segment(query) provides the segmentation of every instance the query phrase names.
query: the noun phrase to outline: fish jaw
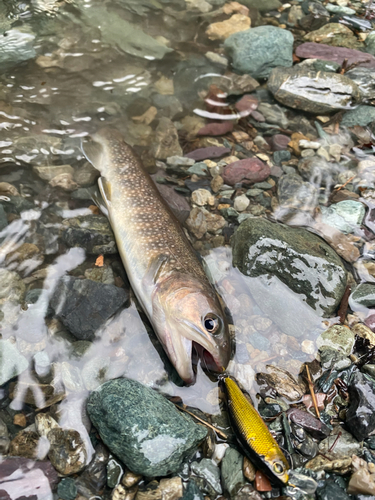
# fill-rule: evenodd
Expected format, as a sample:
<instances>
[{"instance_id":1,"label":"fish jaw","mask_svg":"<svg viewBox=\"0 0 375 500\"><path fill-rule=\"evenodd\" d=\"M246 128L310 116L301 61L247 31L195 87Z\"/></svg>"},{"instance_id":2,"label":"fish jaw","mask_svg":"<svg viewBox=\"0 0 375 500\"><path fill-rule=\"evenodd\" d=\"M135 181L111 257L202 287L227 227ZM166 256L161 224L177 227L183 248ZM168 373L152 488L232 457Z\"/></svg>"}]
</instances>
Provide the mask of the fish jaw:
<instances>
[{"instance_id":1,"label":"fish jaw","mask_svg":"<svg viewBox=\"0 0 375 500\"><path fill-rule=\"evenodd\" d=\"M195 351L201 359L202 367L217 373L222 373L230 360L231 350L228 326L220 304L213 290L207 290L197 281L188 277L171 276L165 280L154 289L152 303L152 322L159 338L169 358L180 376L185 383L190 384L195 381L192 356ZM219 316L222 324L221 331L215 336L206 331L203 326L203 320L206 314L213 311Z\"/></svg>"}]
</instances>

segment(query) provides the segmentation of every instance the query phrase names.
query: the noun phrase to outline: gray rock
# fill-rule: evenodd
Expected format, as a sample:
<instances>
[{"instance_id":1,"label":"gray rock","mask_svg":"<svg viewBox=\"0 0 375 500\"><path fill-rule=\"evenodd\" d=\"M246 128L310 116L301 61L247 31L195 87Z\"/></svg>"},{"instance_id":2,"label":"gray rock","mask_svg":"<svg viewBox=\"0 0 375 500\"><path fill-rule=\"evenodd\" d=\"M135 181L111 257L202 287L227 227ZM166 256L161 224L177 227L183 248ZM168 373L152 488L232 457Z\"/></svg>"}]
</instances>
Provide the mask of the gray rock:
<instances>
[{"instance_id":1,"label":"gray rock","mask_svg":"<svg viewBox=\"0 0 375 500\"><path fill-rule=\"evenodd\" d=\"M284 208L297 208L301 210L312 210L316 206L318 193L316 187L310 182L304 182L302 178L296 173L292 173L281 176L277 188L277 193L280 206Z\"/></svg>"},{"instance_id":2,"label":"gray rock","mask_svg":"<svg viewBox=\"0 0 375 500\"><path fill-rule=\"evenodd\" d=\"M205 480L206 485L205 489L208 493L212 493L212 489L215 494L221 494L222 490L220 482L220 470L217 465L215 465L211 459L204 458L199 462L193 462L191 465L191 471L197 476Z\"/></svg>"},{"instance_id":3,"label":"gray rock","mask_svg":"<svg viewBox=\"0 0 375 500\"><path fill-rule=\"evenodd\" d=\"M179 100L175 96L171 95L154 94L151 98L152 102L158 109L158 116L165 116L172 119L179 113L183 112L183 107Z\"/></svg>"},{"instance_id":4,"label":"gray rock","mask_svg":"<svg viewBox=\"0 0 375 500\"><path fill-rule=\"evenodd\" d=\"M185 459L193 453L207 433L203 427L195 424L191 418L179 412L175 406L158 393L134 380L126 379L119 379L107 382L90 394L87 407L89 415L104 442L115 455L134 472L147 476L165 476L180 469Z\"/></svg>"},{"instance_id":5,"label":"gray rock","mask_svg":"<svg viewBox=\"0 0 375 500\"><path fill-rule=\"evenodd\" d=\"M320 452L324 455L328 455L329 459L337 459L351 456L354 454L359 454L361 449L361 444L348 432L340 426L336 426L331 433L327 438L320 442L318 447ZM332 446L334 442L335 442L335 446ZM340 432L339 438L337 437Z\"/></svg>"},{"instance_id":6,"label":"gray rock","mask_svg":"<svg viewBox=\"0 0 375 500\"><path fill-rule=\"evenodd\" d=\"M373 31L370 33L369 33L365 41L365 52L366 52L372 55L375 55L375 32Z\"/></svg>"},{"instance_id":7,"label":"gray rock","mask_svg":"<svg viewBox=\"0 0 375 500\"><path fill-rule=\"evenodd\" d=\"M8 452L10 441L9 435L6 423L0 418L0 454L5 456Z\"/></svg>"},{"instance_id":8,"label":"gray rock","mask_svg":"<svg viewBox=\"0 0 375 500\"><path fill-rule=\"evenodd\" d=\"M342 126L353 127L357 125L360 126L366 126L370 124L375 121L375 108L372 106L361 105L354 109L346 112L343 117L341 123Z\"/></svg>"},{"instance_id":9,"label":"gray rock","mask_svg":"<svg viewBox=\"0 0 375 500\"><path fill-rule=\"evenodd\" d=\"M221 466L221 472L224 492L227 492L231 497L236 494L239 490L245 483L245 478L243 472L243 465L244 457L238 451L231 447L226 450Z\"/></svg>"},{"instance_id":10,"label":"gray rock","mask_svg":"<svg viewBox=\"0 0 375 500\"><path fill-rule=\"evenodd\" d=\"M255 78L267 78L273 68L278 66L287 67L292 66L293 41L294 43L293 35L288 31L272 26L261 26L236 33L232 35L225 40L224 45L226 52L232 59L233 66L236 71L249 74Z\"/></svg>"},{"instance_id":11,"label":"gray rock","mask_svg":"<svg viewBox=\"0 0 375 500\"><path fill-rule=\"evenodd\" d=\"M274 68L271 73L268 82L268 88L273 94L276 99L283 104L290 107L308 112L317 114L322 113L328 113L342 109L346 109L353 104L357 104L360 99L360 91L357 85L350 79L345 76L339 74L328 72L318 72L301 69L294 69Z\"/></svg>"},{"instance_id":12,"label":"gray rock","mask_svg":"<svg viewBox=\"0 0 375 500\"><path fill-rule=\"evenodd\" d=\"M48 165L46 166L34 166L33 171L43 180L47 181L51 181L55 177L61 174L74 174L74 169L69 165Z\"/></svg>"},{"instance_id":13,"label":"gray rock","mask_svg":"<svg viewBox=\"0 0 375 500\"><path fill-rule=\"evenodd\" d=\"M117 249L112 229L107 218L100 215L86 215L64 220L61 229L61 234L63 242L70 247L79 247L84 248L90 254L98 255L103 254L113 254L117 253Z\"/></svg>"},{"instance_id":14,"label":"gray rock","mask_svg":"<svg viewBox=\"0 0 375 500\"><path fill-rule=\"evenodd\" d=\"M350 404L346 416L346 424L349 430L359 442L369 437L369 434L373 432L375 428L375 391L374 380L370 377L360 372L356 372L351 380L349 387ZM357 450L352 452L353 453L358 454Z\"/></svg>"},{"instance_id":15,"label":"gray rock","mask_svg":"<svg viewBox=\"0 0 375 500\"><path fill-rule=\"evenodd\" d=\"M288 120L286 114L280 106L276 104L271 104L263 102L258 106L258 110L265 118L267 123L279 125L283 128L288 128Z\"/></svg>"},{"instance_id":16,"label":"gray rock","mask_svg":"<svg viewBox=\"0 0 375 500\"><path fill-rule=\"evenodd\" d=\"M282 5L280 1L278 0L242 0L243 5L245 5L250 8L254 8L258 10L260 13L272 11L270 10L278 10L281 5Z\"/></svg>"},{"instance_id":17,"label":"gray rock","mask_svg":"<svg viewBox=\"0 0 375 500\"><path fill-rule=\"evenodd\" d=\"M74 479L70 478L63 478L58 485L57 492L59 497L63 500L74 500L77 495L78 492Z\"/></svg>"},{"instance_id":18,"label":"gray rock","mask_svg":"<svg viewBox=\"0 0 375 500\"><path fill-rule=\"evenodd\" d=\"M2 231L8 224L7 216L5 211L2 205L0 203L0 231Z\"/></svg>"},{"instance_id":19,"label":"gray rock","mask_svg":"<svg viewBox=\"0 0 375 500\"><path fill-rule=\"evenodd\" d=\"M316 342L318 348L321 356L321 364L325 369L329 369L335 366L335 369L343 368L350 363L350 360L345 359L351 354L355 340L355 334L347 327L340 325L334 325L329 328L319 336ZM339 362L341 366L337 366Z\"/></svg>"},{"instance_id":20,"label":"gray rock","mask_svg":"<svg viewBox=\"0 0 375 500\"><path fill-rule=\"evenodd\" d=\"M84 187L93 185L100 174L100 172L92 166L89 162L85 162L84 164L79 166L74 172L74 179L79 185Z\"/></svg>"},{"instance_id":21,"label":"gray rock","mask_svg":"<svg viewBox=\"0 0 375 500\"><path fill-rule=\"evenodd\" d=\"M330 480L323 481L319 484L316 492L316 496L317 500L350 500L351 498L341 486L335 482L334 482L333 478L328 479Z\"/></svg>"},{"instance_id":22,"label":"gray rock","mask_svg":"<svg viewBox=\"0 0 375 500\"><path fill-rule=\"evenodd\" d=\"M368 99L375 99L375 69L373 68L357 67L352 69L345 73L345 77L346 76L355 82L358 86L363 95Z\"/></svg>"},{"instance_id":23,"label":"gray rock","mask_svg":"<svg viewBox=\"0 0 375 500\"><path fill-rule=\"evenodd\" d=\"M115 312L129 300L129 291L112 285L103 284L87 279L81 279L70 276L64 276L58 284L50 303L56 315L73 335L80 340L88 340L93 338L96 330L102 326Z\"/></svg>"},{"instance_id":24,"label":"gray rock","mask_svg":"<svg viewBox=\"0 0 375 500\"><path fill-rule=\"evenodd\" d=\"M346 273L340 259L331 247L323 242L319 237L301 228L292 228L260 219L247 219L240 225L233 239L233 265L238 268L244 274L253 278L261 276L266 280L272 276L276 277L296 294L301 294L301 298L312 308L320 314L332 314L336 309L345 290L346 282Z\"/></svg>"},{"instance_id":25,"label":"gray rock","mask_svg":"<svg viewBox=\"0 0 375 500\"><path fill-rule=\"evenodd\" d=\"M375 284L367 283L362 283L357 286L351 294L349 301L350 307L355 311L367 308L374 307L375 305Z\"/></svg>"},{"instance_id":26,"label":"gray rock","mask_svg":"<svg viewBox=\"0 0 375 500\"><path fill-rule=\"evenodd\" d=\"M29 363L25 357L19 352L16 345L12 343L8 340L0 340L0 386L6 383L6 382L19 375L27 369L29 365Z\"/></svg>"}]
</instances>

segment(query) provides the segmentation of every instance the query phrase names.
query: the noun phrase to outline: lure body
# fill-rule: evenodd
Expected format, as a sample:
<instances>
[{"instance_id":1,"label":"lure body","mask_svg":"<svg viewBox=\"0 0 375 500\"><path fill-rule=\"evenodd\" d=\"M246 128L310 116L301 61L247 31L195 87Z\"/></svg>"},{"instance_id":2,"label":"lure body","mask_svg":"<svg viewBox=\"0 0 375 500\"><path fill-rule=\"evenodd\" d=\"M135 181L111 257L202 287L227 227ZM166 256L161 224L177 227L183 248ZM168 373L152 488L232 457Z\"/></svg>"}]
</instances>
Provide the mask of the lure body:
<instances>
[{"instance_id":1,"label":"lure body","mask_svg":"<svg viewBox=\"0 0 375 500\"><path fill-rule=\"evenodd\" d=\"M282 451L258 412L244 395L236 383L231 378L226 377L222 382L227 401L228 410L231 422L236 434L237 438L246 454L254 464L258 466L270 479L272 483L278 486L284 486L288 480L288 473L289 465Z\"/></svg>"}]
</instances>

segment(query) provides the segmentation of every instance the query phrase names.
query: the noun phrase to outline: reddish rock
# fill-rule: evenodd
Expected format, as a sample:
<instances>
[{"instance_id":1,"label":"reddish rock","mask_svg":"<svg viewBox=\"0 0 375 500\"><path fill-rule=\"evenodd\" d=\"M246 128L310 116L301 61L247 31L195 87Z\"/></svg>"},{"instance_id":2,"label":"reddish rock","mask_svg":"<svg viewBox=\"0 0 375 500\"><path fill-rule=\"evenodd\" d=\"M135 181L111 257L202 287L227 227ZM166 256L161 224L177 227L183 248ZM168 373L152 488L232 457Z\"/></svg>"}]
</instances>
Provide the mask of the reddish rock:
<instances>
[{"instance_id":1,"label":"reddish rock","mask_svg":"<svg viewBox=\"0 0 375 500\"><path fill-rule=\"evenodd\" d=\"M256 111L252 111L251 116L254 119L259 122L265 122L266 120L264 116L259 112L255 110Z\"/></svg>"},{"instance_id":2,"label":"reddish rock","mask_svg":"<svg viewBox=\"0 0 375 500\"><path fill-rule=\"evenodd\" d=\"M370 328L374 333L375 331L375 311L371 309L367 317L364 322L367 327Z\"/></svg>"},{"instance_id":3,"label":"reddish rock","mask_svg":"<svg viewBox=\"0 0 375 500\"><path fill-rule=\"evenodd\" d=\"M48 498L52 498L52 491L56 486L58 482L58 474L49 461L37 461L19 457L12 457L1 460L0 473L0 500L13 500L29 498L35 500L40 500Z\"/></svg>"},{"instance_id":4,"label":"reddish rock","mask_svg":"<svg viewBox=\"0 0 375 500\"><path fill-rule=\"evenodd\" d=\"M266 138L267 141L271 147L272 151L277 151L286 150L289 142L290 142L290 137L282 134L276 134L271 137Z\"/></svg>"},{"instance_id":5,"label":"reddish rock","mask_svg":"<svg viewBox=\"0 0 375 500\"><path fill-rule=\"evenodd\" d=\"M297 47L296 51L296 55L301 58L307 58L320 59L332 61L342 64L345 59L349 59L347 65L349 66L354 63L362 67L368 67L375 68L375 57L370 54L362 52L358 50L341 47L328 46L324 44L311 42L307 42Z\"/></svg>"},{"instance_id":6,"label":"reddish rock","mask_svg":"<svg viewBox=\"0 0 375 500\"><path fill-rule=\"evenodd\" d=\"M257 158L249 158L234 162L225 167L223 174L224 183L231 185L242 182L248 184L260 182L266 179L270 174L270 167Z\"/></svg>"},{"instance_id":7,"label":"reddish rock","mask_svg":"<svg viewBox=\"0 0 375 500\"><path fill-rule=\"evenodd\" d=\"M215 146L209 146L211 147L201 148L193 151L185 155L186 157L191 158L197 161L213 158L218 158L230 153L232 149L228 148Z\"/></svg>"},{"instance_id":8,"label":"reddish rock","mask_svg":"<svg viewBox=\"0 0 375 500\"><path fill-rule=\"evenodd\" d=\"M236 102L235 107L239 112L241 116L242 117L249 116L253 111L257 109L259 103L258 99L254 96L250 95L244 95L240 100Z\"/></svg>"},{"instance_id":9,"label":"reddish rock","mask_svg":"<svg viewBox=\"0 0 375 500\"><path fill-rule=\"evenodd\" d=\"M197 133L198 136L208 135L211 136L218 136L223 135L233 130L233 122L229 120L225 120L227 121L217 122L213 122L206 125L200 129Z\"/></svg>"}]
</instances>

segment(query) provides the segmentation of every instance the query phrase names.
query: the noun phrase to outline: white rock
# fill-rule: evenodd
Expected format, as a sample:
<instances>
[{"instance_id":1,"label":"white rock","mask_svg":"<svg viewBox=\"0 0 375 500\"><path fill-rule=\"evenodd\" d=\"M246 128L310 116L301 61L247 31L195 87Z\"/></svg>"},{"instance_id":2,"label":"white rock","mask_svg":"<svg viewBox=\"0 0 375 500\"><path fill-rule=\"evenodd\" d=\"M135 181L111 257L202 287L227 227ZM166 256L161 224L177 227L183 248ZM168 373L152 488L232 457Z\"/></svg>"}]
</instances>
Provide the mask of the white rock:
<instances>
[{"instance_id":1,"label":"white rock","mask_svg":"<svg viewBox=\"0 0 375 500\"><path fill-rule=\"evenodd\" d=\"M249 198L244 194L242 194L235 199L234 204L234 209L240 212L244 211L249 206L250 202Z\"/></svg>"},{"instance_id":2,"label":"white rock","mask_svg":"<svg viewBox=\"0 0 375 500\"><path fill-rule=\"evenodd\" d=\"M322 146L321 145L319 142L304 140L306 139L301 139L299 142L299 147L302 149L318 149Z\"/></svg>"},{"instance_id":3,"label":"white rock","mask_svg":"<svg viewBox=\"0 0 375 500\"><path fill-rule=\"evenodd\" d=\"M301 344L301 348L302 352L309 354L313 354L316 352L316 348L314 342L306 339Z\"/></svg>"},{"instance_id":4,"label":"white rock","mask_svg":"<svg viewBox=\"0 0 375 500\"><path fill-rule=\"evenodd\" d=\"M217 465L219 465L223 458L227 449L230 446L226 443L219 443L221 444L216 444L214 450L213 454L211 458L213 462Z\"/></svg>"},{"instance_id":5,"label":"white rock","mask_svg":"<svg viewBox=\"0 0 375 500\"><path fill-rule=\"evenodd\" d=\"M193 204L200 206L209 205L213 206L214 204L214 197L211 193L211 192L205 189L201 188L194 191L193 192L191 198Z\"/></svg>"}]
</instances>

